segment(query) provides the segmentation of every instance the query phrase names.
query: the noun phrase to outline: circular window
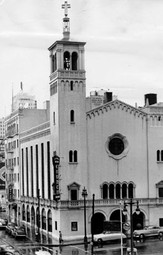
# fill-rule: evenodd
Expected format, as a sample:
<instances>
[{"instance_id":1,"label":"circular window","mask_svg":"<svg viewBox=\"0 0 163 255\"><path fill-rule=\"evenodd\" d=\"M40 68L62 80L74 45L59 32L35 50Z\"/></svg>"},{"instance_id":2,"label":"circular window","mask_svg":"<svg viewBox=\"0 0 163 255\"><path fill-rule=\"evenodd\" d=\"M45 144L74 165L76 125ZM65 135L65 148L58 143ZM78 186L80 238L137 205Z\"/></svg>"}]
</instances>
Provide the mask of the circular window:
<instances>
[{"instance_id":1,"label":"circular window","mask_svg":"<svg viewBox=\"0 0 163 255\"><path fill-rule=\"evenodd\" d=\"M122 158L127 155L128 149L128 143L126 137L118 133L117 133L109 137L108 138L106 144L106 150L110 157L115 158L113 159L118 159L118 160Z\"/></svg>"},{"instance_id":2,"label":"circular window","mask_svg":"<svg viewBox=\"0 0 163 255\"><path fill-rule=\"evenodd\" d=\"M121 139L117 137L116 137L111 140L110 141L108 147L109 145L109 151L114 155L120 155L124 150L124 144L122 140L123 139Z\"/></svg>"}]
</instances>

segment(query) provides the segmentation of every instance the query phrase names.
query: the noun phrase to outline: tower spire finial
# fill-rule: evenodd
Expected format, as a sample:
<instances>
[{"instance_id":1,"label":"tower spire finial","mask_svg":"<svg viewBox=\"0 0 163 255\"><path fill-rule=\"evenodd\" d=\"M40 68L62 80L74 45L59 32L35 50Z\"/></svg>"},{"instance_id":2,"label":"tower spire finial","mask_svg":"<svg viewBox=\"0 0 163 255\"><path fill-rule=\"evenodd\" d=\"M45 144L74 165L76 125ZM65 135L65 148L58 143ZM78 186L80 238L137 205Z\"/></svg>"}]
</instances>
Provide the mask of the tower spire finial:
<instances>
[{"instance_id":1,"label":"tower spire finial","mask_svg":"<svg viewBox=\"0 0 163 255\"><path fill-rule=\"evenodd\" d=\"M66 3L68 2L66 0L63 5L62 3L62 9L64 9L64 13L63 24L63 39L65 40L69 40L70 34L70 27L68 13L68 8L71 8L70 4Z\"/></svg>"},{"instance_id":2,"label":"tower spire finial","mask_svg":"<svg viewBox=\"0 0 163 255\"><path fill-rule=\"evenodd\" d=\"M66 0L64 4L62 4L62 9L64 9L64 12L66 18L68 15L68 8L71 8L70 4L66 3L68 2Z\"/></svg>"}]
</instances>

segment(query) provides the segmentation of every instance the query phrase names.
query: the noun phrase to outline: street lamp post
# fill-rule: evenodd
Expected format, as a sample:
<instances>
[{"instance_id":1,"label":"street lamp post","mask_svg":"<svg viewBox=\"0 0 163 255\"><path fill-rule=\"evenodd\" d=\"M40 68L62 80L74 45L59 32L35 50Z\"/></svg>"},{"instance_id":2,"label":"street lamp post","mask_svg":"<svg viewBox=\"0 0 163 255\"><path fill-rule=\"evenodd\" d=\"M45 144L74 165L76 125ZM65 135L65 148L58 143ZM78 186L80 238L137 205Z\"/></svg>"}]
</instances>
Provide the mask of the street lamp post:
<instances>
[{"instance_id":1,"label":"street lamp post","mask_svg":"<svg viewBox=\"0 0 163 255\"><path fill-rule=\"evenodd\" d=\"M138 201L134 202L132 198L131 198L129 202L124 202L124 207L123 214L126 215L127 213L127 208L126 208L128 204L130 207L130 229L131 241L130 245L132 246L130 246L131 250L131 255L133 255L133 221L132 208L135 203L137 204L136 212L137 216L140 212L139 206L139 202Z\"/></svg>"},{"instance_id":2,"label":"street lamp post","mask_svg":"<svg viewBox=\"0 0 163 255\"><path fill-rule=\"evenodd\" d=\"M87 243L87 237L86 222L86 198L88 194L87 193L87 189L86 191L85 186L82 192L82 195L84 199L84 243L86 247Z\"/></svg>"},{"instance_id":3,"label":"street lamp post","mask_svg":"<svg viewBox=\"0 0 163 255\"><path fill-rule=\"evenodd\" d=\"M120 224L121 238L121 255L123 255L123 242L122 233L123 235L122 230L122 215L121 202L120 203Z\"/></svg>"},{"instance_id":4,"label":"street lamp post","mask_svg":"<svg viewBox=\"0 0 163 255\"><path fill-rule=\"evenodd\" d=\"M91 226L91 232L92 236L91 245L91 254L93 254L94 239L94 226L93 228L94 222L93 223L94 219L94 208L95 204L94 206L95 198L95 194L93 194L92 203L92 211Z\"/></svg>"},{"instance_id":5,"label":"street lamp post","mask_svg":"<svg viewBox=\"0 0 163 255\"><path fill-rule=\"evenodd\" d=\"M95 194L93 194L92 205L92 215L91 226L92 240L92 246L94 242L94 233L93 224L94 210L94 204L95 198Z\"/></svg>"}]
</instances>

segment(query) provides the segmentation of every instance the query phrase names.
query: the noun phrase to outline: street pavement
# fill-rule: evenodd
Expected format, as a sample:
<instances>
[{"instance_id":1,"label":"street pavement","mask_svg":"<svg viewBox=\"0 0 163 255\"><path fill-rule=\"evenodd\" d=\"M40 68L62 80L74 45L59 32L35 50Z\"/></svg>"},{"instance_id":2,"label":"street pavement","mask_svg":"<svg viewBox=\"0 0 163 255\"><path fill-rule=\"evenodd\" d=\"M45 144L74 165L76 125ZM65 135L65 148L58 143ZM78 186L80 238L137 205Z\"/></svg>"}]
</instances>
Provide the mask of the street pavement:
<instances>
[{"instance_id":1,"label":"street pavement","mask_svg":"<svg viewBox=\"0 0 163 255\"><path fill-rule=\"evenodd\" d=\"M35 252L40 250L42 249L50 252L51 255L105 255L126 255L126 247L122 248L121 250L120 244L110 244L104 245L101 247L95 246L93 247L89 244L87 248L82 245L72 245L57 247L42 247L37 245L37 243L32 243L30 240L26 239L20 239L16 240L16 239L10 236L3 231L1 229L0 234L0 244L4 244L4 242L6 242L11 245L12 245L16 248L15 249L19 250L20 254L25 255L35 255ZM138 255L163 255L163 240L160 240L156 238L154 239L150 238L152 239L145 240L144 242L134 242L137 249ZM120 252L123 251L122 253Z\"/></svg>"},{"instance_id":2,"label":"street pavement","mask_svg":"<svg viewBox=\"0 0 163 255\"><path fill-rule=\"evenodd\" d=\"M163 240L158 240L157 238L153 239L152 238L147 240L146 240L143 242L134 242L135 246L137 250L138 255L142 254L145 255L163 255ZM120 247L115 247L107 245L106 245L101 248L95 248L93 254L104 254L105 252L105 255L122 255L120 254L126 255L126 247L123 248L123 252L121 254L121 250Z\"/></svg>"}]
</instances>

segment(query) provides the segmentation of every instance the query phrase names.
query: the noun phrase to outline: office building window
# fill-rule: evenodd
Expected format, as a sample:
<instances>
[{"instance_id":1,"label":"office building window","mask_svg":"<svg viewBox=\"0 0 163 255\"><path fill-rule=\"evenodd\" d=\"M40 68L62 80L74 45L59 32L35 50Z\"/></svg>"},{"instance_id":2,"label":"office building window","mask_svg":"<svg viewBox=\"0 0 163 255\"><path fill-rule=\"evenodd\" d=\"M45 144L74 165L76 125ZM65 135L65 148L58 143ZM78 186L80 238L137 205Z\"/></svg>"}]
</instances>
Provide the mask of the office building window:
<instances>
[{"instance_id":1,"label":"office building window","mask_svg":"<svg viewBox=\"0 0 163 255\"><path fill-rule=\"evenodd\" d=\"M71 231L78 231L78 222L71 222Z\"/></svg>"},{"instance_id":2,"label":"office building window","mask_svg":"<svg viewBox=\"0 0 163 255\"><path fill-rule=\"evenodd\" d=\"M78 161L78 155L77 150L73 151L71 149L69 152L69 163L77 163Z\"/></svg>"}]
</instances>

